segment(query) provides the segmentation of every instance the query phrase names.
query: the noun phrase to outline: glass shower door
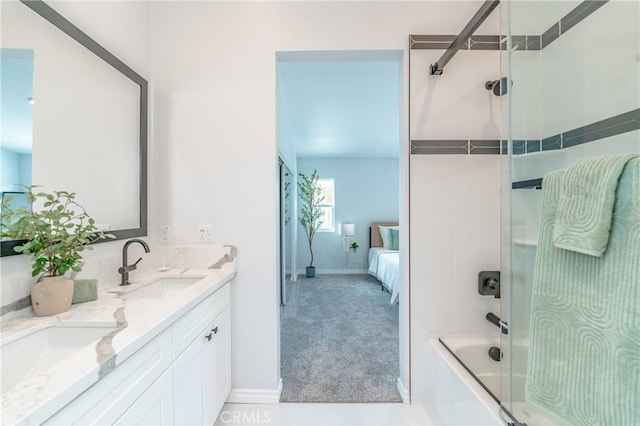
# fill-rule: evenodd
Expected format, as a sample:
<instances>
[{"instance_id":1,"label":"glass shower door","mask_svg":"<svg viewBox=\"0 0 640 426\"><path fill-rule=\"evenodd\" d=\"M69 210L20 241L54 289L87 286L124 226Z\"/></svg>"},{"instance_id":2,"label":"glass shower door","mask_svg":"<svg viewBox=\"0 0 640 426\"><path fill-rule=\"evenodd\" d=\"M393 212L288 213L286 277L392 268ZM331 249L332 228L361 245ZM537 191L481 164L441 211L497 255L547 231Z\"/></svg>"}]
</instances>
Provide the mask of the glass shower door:
<instances>
[{"instance_id":1,"label":"glass shower door","mask_svg":"<svg viewBox=\"0 0 640 426\"><path fill-rule=\"evenodd\" d=\"M543 179L547 173L568 167L581 160L597 156L640 152L640 47L640 2L520 1L502 3L502 25L506 44L501 56L502 65L512 83L511 92L502 107L504 146L503 169L503 203L502 207L503 241L502 309L503 317L509 324L509 335L502 334L503 359L502 364L501 406L509 421L534 425L570 423L560 408L547 409L531 402L527 396L527 372L530 350L532 302L540 220Z\"/></svg>"}]
</instances>

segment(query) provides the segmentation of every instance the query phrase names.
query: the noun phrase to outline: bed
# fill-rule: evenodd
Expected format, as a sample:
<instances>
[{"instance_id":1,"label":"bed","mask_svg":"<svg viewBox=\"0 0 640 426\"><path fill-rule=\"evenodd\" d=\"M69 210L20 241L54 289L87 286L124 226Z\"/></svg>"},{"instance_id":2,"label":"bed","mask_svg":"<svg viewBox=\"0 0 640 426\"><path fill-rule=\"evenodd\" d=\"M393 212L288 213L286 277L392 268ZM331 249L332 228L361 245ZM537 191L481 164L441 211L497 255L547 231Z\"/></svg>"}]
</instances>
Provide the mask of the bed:
<instances>
[{"instance_id":1,"label":"bed","mask_svg":"<svg viewBox=\"0 0 640 426\"><path fill-rule=\"evenodd\" d=\"M370 245L368 257L368 265L369 263L368 273L378 279L381 283L383 289L388 291L391 295L390 304L397 303L399 295L398 279L399 267L399 251L389 249L384 247L382 238L379 226L397 226L398 222L377 222L371 224L370 231Z\"/></svg>"}]
</instances>

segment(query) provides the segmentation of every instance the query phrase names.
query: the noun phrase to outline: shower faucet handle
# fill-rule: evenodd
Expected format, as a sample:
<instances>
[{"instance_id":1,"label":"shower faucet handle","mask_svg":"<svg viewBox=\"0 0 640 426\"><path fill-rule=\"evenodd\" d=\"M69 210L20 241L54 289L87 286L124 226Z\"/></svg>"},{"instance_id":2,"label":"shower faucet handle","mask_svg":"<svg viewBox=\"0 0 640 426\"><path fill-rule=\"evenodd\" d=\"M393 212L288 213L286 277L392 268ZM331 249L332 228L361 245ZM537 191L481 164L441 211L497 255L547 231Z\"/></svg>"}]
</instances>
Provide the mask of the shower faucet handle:
<instances>
[{"instance_id":1,"label":"shower faucet handle","mask_svg":"<svg viewBox=\"0 0 640 426\"><path fill-rule=\"evenodd\" d=\"M500 298L500 271L480 271L478 274L478 293L482 295L491 295L496 298Z\"/></svg>"},{"instance_id":2,"label":"shower faucet handle","mask_svg":"<svg viewBox=\"0 0 640 426\"><path fill-rule=\"evenodd\" d=\"M499 282L496 278L492 277L485 279L484 284L488 289L493 291L497 290L499 283Z\"/></svg>"}]
</instances>

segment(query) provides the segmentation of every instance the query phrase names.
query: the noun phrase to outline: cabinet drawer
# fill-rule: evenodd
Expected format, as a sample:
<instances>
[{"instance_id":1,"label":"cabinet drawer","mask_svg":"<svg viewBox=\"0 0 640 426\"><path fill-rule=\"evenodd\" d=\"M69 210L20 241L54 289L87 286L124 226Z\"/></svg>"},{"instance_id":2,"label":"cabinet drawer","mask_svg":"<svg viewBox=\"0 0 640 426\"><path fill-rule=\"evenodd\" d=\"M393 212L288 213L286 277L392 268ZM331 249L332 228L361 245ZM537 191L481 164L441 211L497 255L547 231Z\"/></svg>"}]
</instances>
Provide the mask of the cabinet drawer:
<instances>
[{"instance_id":1,"label":"cabinet drawer","mask_svg":"<svg viewBox=\"0 0 640 426\"><path fill-rule=\"evenodd\" d=\"M113 424L131 405L171 364L171 330L167 329L142 348L105 377L71 402L47 421L46 424L62 424L66 425L77 424Z\"/></svg>"},{"instance_id":2,"label":"cabinet drawer","mask_svg":"<svg viewBox=\"0 0 640 426\"><path fill-rule=\"evenodd\" d=\"M177 358L190 344L193 340L197 338L212 320L222 312L226 306L230 305L230 285L227 283L188 312L172 325L173 343L173 359Z\"/></svg>"}]
</instances>

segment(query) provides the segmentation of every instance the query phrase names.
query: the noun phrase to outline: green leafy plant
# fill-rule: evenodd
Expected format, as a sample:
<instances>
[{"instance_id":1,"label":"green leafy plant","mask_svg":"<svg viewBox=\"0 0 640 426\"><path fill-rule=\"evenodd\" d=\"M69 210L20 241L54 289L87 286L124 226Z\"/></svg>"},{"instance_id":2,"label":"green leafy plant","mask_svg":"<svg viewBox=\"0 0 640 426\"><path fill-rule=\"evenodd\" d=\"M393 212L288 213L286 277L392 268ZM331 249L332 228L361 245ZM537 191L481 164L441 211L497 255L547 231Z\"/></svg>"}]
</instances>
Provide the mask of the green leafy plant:
<instances>
[{"instance_id":1,"label":"green leafy plant","mask_svg":"<svg viewBox=\"0 0 640 426\"><path fill-rule=\"evenodd\" d=\"M14 247L15 252L32 255L32 276L36 277L64 275L69 270L80 271L79 261L83 258L80 254L91 243L104 238L116 238L111 234L105 234L95 226L95 222L81 205L75 201L76 193L64 191L52 191L54 193L34 192L35 186L26 187L25 197L31 208L21 207L14 209L10 206L11 196L7 196L0 206L0 237L4 239L27 240L24 244Z\"/></svg>"},{"instance_id":2,"label":"green leafy plant","mask_svg":"<svg viewBox=\"0 0 640 426\"><path fill-rule=\"evenodd\" d=\"M309 266L313 266L314 257L313 250L313 239L317 230L319 229L323 222L322 219L323 214L319 205L324 199L321 188L318 184L319 176L315 169L311 175L307 175L299 173L300 180L298 181L299 197L302 202L300 211L300 215L298 219L300 224L304 227L309 246L310 254L310 261Z\"/></svg>"},{"instance_id":3,"label":"green leafy plant","mask_svg":"<svg viewBox=\"0 0 640 426\"><path fill-rule=\"evenodd\" d=\"M357 242L352 242L350 246L351 249L355 251L359 246Z\"/></svg>"}]
</instances>

